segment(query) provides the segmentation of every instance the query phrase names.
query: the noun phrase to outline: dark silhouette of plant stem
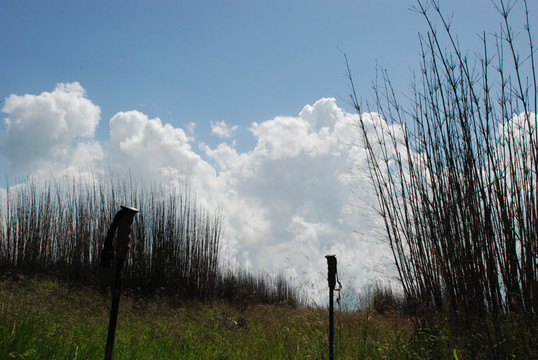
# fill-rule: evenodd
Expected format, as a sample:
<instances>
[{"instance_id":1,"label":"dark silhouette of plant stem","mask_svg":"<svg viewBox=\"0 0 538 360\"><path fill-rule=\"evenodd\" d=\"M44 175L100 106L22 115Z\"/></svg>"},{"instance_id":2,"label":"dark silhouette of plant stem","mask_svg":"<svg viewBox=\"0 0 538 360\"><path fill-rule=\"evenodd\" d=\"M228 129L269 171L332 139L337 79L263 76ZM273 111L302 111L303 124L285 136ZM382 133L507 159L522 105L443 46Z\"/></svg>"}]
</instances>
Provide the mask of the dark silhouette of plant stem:
<instances>
[{"instance_id":1,"label":"dark silhouette of plant stem","mask_svg":"<svg viewBox=\"0 0 538 360\"><path fill-rule=\"evenodd\" d=\"M140 210L133 224L131 246L123 274L123 288L136 294L144 295L161 294L182 300L195 299L207 301L219 298L242 303L246 301L270 303L286 302L295 304L300 298L284 278L265 279L261 274L258 278L246 271L226 269L220 261L220 248L222 241L223 209L210 211L198 205L195 194L184 185L174 187L155 184L146 185L112 176L98 176L89 177L64 177L52 180L32 178L8 189L7 201L0 208L0 275L13 271L29 275L50 274L64 280L80 284L111 285L103 281L102 270L98 266L100 252L110 224L114 215L122 205L133 206Z\"/></svg>"},{"instance_id":2,"label":"dark silhouette of plant stem","mask_svg":"<svg viewBox=\"0 0 538 360\"><path fill-rule=\"evenodd\" d=\"M375 85L375 112L364 113L355 91L349 67L348 72L352 90L351 100L359 115L358 123L362 136L362 144L367 152L370 175L377 195L380 214L383 218L389 244L408 305L418 314L432 313L447 318L453 332L467 335L470 342L481 337L491 358L504 358L514 352L525 358L536 356L537 343L535 335L538 305L538 177L537 88L534 55L535 50L529 20L527 1L522 2L526 20L522 30L528 39L527 47L522 47L509 20L515 4L502 0L495 5L502 19L501 31L493 36L494 52L485 32L481 38L483 45L482 54L472 60L461 50L449 22L440 9L438 1L425 2L418 0L415 10L426 19L428 33L419 37L422 51L420 74L413 84L410 106L404 107L398 99L386 72L382 72L380 82ZM514 340L514 332L509 333L504 320L519 317L528 319L527 328L535 330L517 333L524 337ZM434 17L438 19L439 31L434 22Z\"/></svg>"}]
</instances>

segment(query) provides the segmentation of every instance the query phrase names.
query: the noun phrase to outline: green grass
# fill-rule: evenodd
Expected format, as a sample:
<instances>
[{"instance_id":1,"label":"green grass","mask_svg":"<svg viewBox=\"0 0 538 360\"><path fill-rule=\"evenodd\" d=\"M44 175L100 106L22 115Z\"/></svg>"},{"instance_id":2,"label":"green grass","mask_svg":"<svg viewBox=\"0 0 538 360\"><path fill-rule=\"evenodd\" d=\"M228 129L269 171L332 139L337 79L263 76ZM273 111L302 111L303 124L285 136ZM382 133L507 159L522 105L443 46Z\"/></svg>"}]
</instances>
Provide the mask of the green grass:
<instances>
[{"instance_id":1,"label":"green grass","mask_svg":"<svg viewBox=\"0 0 538 360\"><path fill-rule=\"evenodd\" d=\"M298 308L281 305L266 305L234 306L224 302L203 303L197 302L174 304L168 298L135 299L126 295L121 300L113 359L328 359L328 318L326 309ZM87 288L69 288L65 284L54 281L20 279L0 282L0 359L73 359L99 359L104 357L110 302L109 296ZM424 358L453 359L453 348L449 347L445 336L441 331L434 334L416 332L410 319L394 313L383 315L364 311L360 312L340 312L336 314L335 351L336 359L419 359ZM444 337L432 347L430 341Z\"/></svg>"}]
</instances>

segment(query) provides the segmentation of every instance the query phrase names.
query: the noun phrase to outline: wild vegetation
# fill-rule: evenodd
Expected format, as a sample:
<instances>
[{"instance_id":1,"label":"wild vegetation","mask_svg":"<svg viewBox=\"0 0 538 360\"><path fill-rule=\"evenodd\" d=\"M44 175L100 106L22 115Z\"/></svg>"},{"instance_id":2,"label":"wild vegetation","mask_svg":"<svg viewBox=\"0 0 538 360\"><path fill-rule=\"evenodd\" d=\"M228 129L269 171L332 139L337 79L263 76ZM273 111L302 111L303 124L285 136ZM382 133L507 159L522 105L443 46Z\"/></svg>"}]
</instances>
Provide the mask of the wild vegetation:
<instances>
[{"instance_id":1,"label":"wild vegetation","mask_svg":"<svg viewBox=\"0 0 538 360\"><path fill-rule=\"evenodd\" d=\"M535 53L527 2L495 1L501 22L501 30L493 35L484 32L481 37L483 46L476 58L469 57L460 47L450 22L441 11L438 0L426 3L417 0L416 11L425 17L429 30L421 39L422 54L421 71L413 86L408 107L399 100L385 71L375 87L376 102L366 116L355 93L351 99L360 117L359 123L368 157L369 170L377 195L379 207L404 292L408 311L421 316L431 324L446 321L452 333L464 336L472 358L536 358L538 354L538 169L537 92ZM526 21L516 30L510 22L514 10L523 13Z\"/></svg>"},{"instance_id":2,"label":"wild vegetation","mask_svg":"<svg viewBox=\"0 0 538 360\"><path fill-rule=\"evenodd\" d=\"M403 289L403 299L399 299L390 289L374 288L368 306L337 310L335 351L337 359L470 359L538 358L538 174L537 89L533 42L526 0L518 3L501 0L496 4L503 27L494 35L483 34L481 55L472 59L461 49L436 0L426 4L419 0L416 10L425 17L430 32L421 37L422 53L421 71L413 87L410 106L401 105L385 71L376 87L374 108L363 109L356 94L352 94L382 218ZM111 276L98 267L98 259L109 224L121 204L141 209L133 224L132 245L124 277L125 290L116 340L115 357L128 359L157 358L211 359L324 358L328 352L326 309L305 306L300 294L283 279L256 276L246 271L224 268L219 258L222 247L222 210L210 211L198 205L189 188L137 184L114 177L78 177L48 181L34 178L8 189L0 220L0 357L26 359L55 358L101 358L105 345L109 300L106 290ZM523 11L526 21L519 32L510 25L512 11Z\"/></svg>"},{"instance_id":3,"label":"wild vegetation","mask_svg":"<svg viewBox=\"0 0 538 360\"><path fill-rule=\"evenodd\" d=\"M219 260L222 243L222 210L212 212L198 205L192 191L185 187L168 187L154 184L147 186L112 177L80 176L51 180L32 178L8 189L7 198L0 219L0 270L2 274L13 272L25 274L52 274L65 281L82 284L91 284L105 288L110 285L111 273L99 268L99 258L108 229L116 212L124 205L133 206L140 210L133 223L131 247L123 277L123 286L141 295L159 292L180 299L212 300L217 298L235 301L258 301L263 303L292 302L300 300L300 295L295 293L283 277L256 276L244 270L225 267Z\"/></svg>"},{"instance_id":4,"label":"wild vegetation","mask_svg":"<svg viewBox=\"0 0 538 360\"><path fill-rule=\"evenodd\" d=\"M122 298L113 359L219 359L223 360L264 359L322 359L328 357L328 322L326 308L293 307L286 304L237 306L223 301L206 302L192 301L173 305L168 298L158 296L139 298L127 294ZM98 359L103 357L106 342L110 297L86 287L74 287L60 281L20 277L14 281L0 281L0 359ZM380 314L368 309L361 311L347 311L342 308L335 313L335 359L454 359L454 354L465 357L447 331L440 327L415 331L413 319L392 311Z\"/></svg>"}]
</instances>

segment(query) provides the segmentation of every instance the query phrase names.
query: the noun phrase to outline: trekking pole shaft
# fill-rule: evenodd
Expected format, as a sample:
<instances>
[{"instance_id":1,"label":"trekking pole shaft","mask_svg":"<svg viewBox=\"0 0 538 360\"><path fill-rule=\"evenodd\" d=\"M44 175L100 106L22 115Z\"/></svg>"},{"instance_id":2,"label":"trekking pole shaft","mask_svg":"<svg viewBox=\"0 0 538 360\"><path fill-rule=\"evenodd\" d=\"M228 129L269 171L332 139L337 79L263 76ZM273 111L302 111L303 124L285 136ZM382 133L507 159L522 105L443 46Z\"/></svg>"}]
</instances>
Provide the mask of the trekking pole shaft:
<instances>
[{"instance_id":1,"label":"trekking pole shaft","mask_svg":"<svg viewBox=\"0 0 538 360\"><path fill-rule=\"evenodd\" d=\"M333 360L334 356L334 291L336 284L337 262L335 255L328 255L324 257L326 257L328 266L328 274L329 296L329 360Z\"/></svg>"},{"instance_id":2,"label":"trekking pole shaft","mask_svg":"<svg viewBox=\"0 0 538 360\"><path fill-rule=\"evenodd\" d=\"M112 303L110 315L109 325L106 348L105 355L105 360L111 360L113 352L115 337L119 306L121 287L121 280L124 260L117 259L116 272L114 288L112 290L113 297L112 298Z\"/></svg>"},{"instance_id":3,"label":"trekking pole shaft","mask_svg":"<svg viewBox=\"0 0 538 360\"><path fill-rule=\"evenodd\" d=\"M329 300L329 360L333 360L334 354L334 298L333 300L334 293L334 289L330 287Z\"/></svg>"},{"instance_id":4,"label":"trekking pole shaft","mask_svg":"<svg viewBox=\"0 0 538 360\"><path fill-rule=\"evenodd\" d=\"M115 280L112 292L113 297L110 315L109 325L105 355L105 360L111 360L113 352L115 336L118 315L122 277L122 272L130 245L129 244L131 238L132 222L138 210L130 207L122 206L122 208L116 215L108 235L107 239L110 243L105 245L107 251L103 250L106 259L102 262L104 266L110 264L110 252L114 250L111 245L113 234L117 226L117 244L115 253L116 255L116 267Z\"/></svg>"}]
</instances>

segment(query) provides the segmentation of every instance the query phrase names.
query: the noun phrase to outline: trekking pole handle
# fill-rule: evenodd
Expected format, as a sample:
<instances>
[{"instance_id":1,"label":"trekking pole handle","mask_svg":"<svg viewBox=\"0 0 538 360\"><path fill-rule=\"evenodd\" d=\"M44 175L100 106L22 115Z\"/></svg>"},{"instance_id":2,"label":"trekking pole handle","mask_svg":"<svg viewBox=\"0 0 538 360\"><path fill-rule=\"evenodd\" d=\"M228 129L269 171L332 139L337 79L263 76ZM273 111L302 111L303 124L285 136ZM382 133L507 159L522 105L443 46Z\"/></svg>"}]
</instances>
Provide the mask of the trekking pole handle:
<instances>
[{"instance_id":1,"label":"trekking pole handle","mask_svg":"<svg viewBox=\"0 0 538 360\"><path fill-rule=\"evenodd\" d=\"M334 289L336 285L337 262L335 255L327 255L324 257L326 257L328 265L328 284L330 289Z\"/></svg>"},{"instance_id":2,"label":"trekking pole handle","mask_svg":"<svg viewBox=\"0 0 538 360\"><path fill-rule=\"evenodd\" d=\"M127 253L130 247L130 241L131 237L132 225L134 218L134 216L140 211L134 208L125 206L121 206L123 210L119 210L123 213L119 221L117 232L116 259L121 260L125 260L127 256Z\"/></svg>"}]
</instances>

